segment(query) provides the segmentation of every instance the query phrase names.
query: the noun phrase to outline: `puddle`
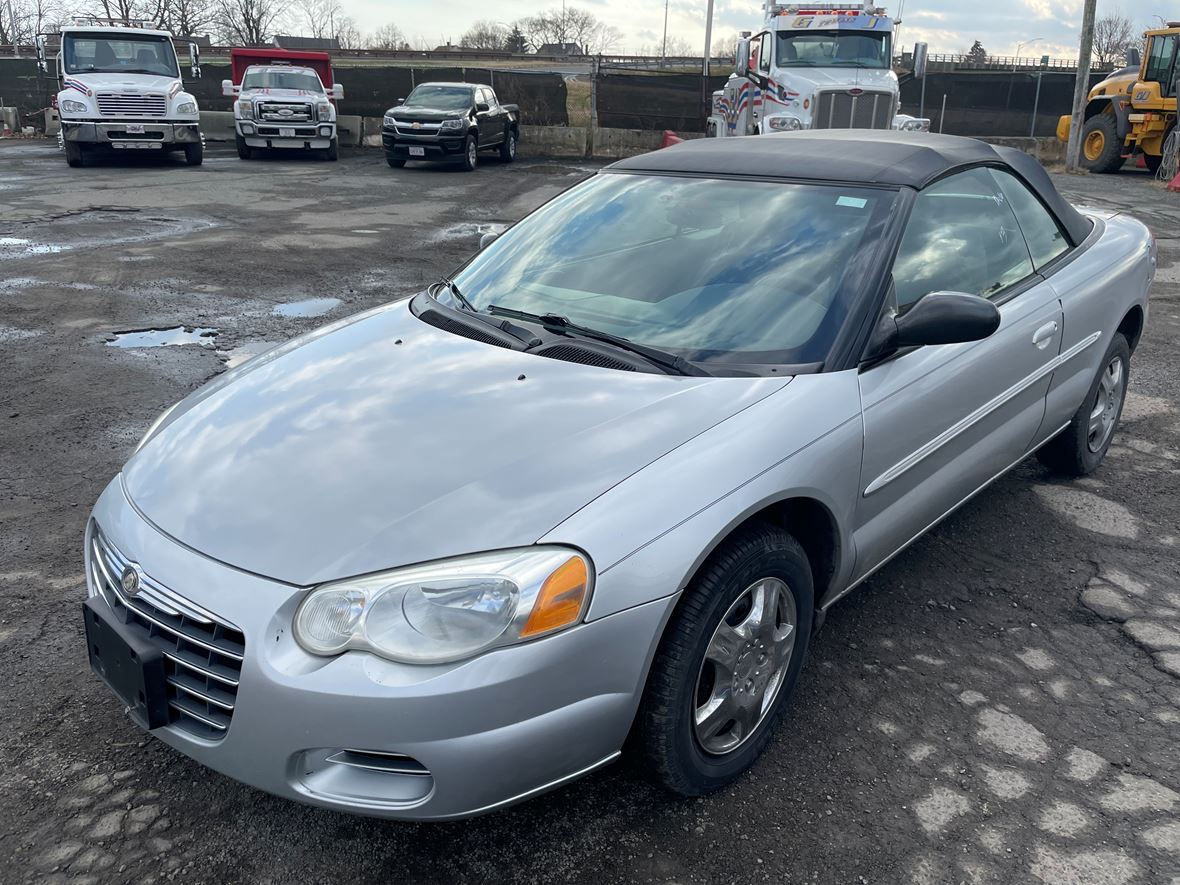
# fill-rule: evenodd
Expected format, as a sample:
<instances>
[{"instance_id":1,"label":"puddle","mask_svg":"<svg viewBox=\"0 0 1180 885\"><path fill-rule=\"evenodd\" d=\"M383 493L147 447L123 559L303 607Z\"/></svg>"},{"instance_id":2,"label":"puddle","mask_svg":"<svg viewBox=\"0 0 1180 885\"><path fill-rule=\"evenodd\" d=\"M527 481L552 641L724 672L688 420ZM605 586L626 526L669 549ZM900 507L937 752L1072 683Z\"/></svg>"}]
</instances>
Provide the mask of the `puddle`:
<instances>
[{"instance_id":1,"label":"puddle","mask_svg":"<svg viewBox=\"0 0 1180 885\"><path fill-rule=\"evenodd\" d=\"M172 328L139 330L114 333L113 338L106 342L108 346L123 348L144 348L195 344L205 347L213 347L215 343L214 339L218 332L216 328L200 327L189 328L182 326Z\"/></svg>"},{"instance_id":2,"label":"puddle","mask_svg":"<svg viewBox=\"0 0 1180 885\"><path fill-rule=\"evenodd\" d=\"M379 230L371 229L355 229L350 232L358 234L378 234L381 232Z\"/></svg>"},{"instance_id":3,"label":"puddle","mask_svg":"<svg viewBox=\"0 0 1180 885\"><path fill-rule=\"evenodd\" d=\"M225 361L227 369L232 369L265 352L276 346L281 342L267 341L253 341L241 345L230 350L217 350L217 355Z\"/></svg>"},{"instance_id":4,"label":"puddle","mask_svg":"<svg viewBox=\"0 0 1180 885\"><path fill-rule=\"evenodd\" d=\"M487 233L501 234L507 229L508 223L490 222L479 223L469 222L462 222L442 229L436 233L434 240L440 241L469 238L476 239Z\"/></svg>"},{"instance_id":5,"label":"puddle","mask_svg":"<svg viewBox=\"0 0 1180 885\"><path fill-rule=\"evenodd\" d=\"M327 314L341 303L341 299L329 297L307 299L300 301L277 305L271 310L272 315L287 317L318 317Z\"/></svg>"},{"instance_id":6,"label":"puddle","mask_svg":"<svg viewBox=\"0 0 1180 885\"><path fill-rule=\"evenodd\" d=\"M36 243L26 238L4 236L0 238L0 258L22 257L31 255L50 254L61 252L63 247L59 245Z\"/></svg>"}]
</instances>

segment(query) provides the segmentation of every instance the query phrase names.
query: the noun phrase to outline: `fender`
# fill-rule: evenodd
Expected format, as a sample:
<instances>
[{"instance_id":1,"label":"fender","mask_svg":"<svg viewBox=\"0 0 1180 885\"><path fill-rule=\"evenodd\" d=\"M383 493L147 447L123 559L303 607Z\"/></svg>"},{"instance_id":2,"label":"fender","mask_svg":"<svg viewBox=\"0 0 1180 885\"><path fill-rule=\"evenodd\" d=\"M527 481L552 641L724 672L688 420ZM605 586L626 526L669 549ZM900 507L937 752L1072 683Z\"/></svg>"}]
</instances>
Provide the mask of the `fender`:
<instances>
[{"instance_id":1,"label":"fender","mask_svg":"<svg viewBox=\"0 0 1180 885\"><path fill-rule=\"evenodd\" d=\"M1125 139L1129 131L1129 102L1126 96L1122 94L1099 96L1090 99L1086 107L1084 118L1088 120L1091 117L1104 112L1109 106L1116 119L1116 131L1120 139Z\"/></svg>"}]
</instances>

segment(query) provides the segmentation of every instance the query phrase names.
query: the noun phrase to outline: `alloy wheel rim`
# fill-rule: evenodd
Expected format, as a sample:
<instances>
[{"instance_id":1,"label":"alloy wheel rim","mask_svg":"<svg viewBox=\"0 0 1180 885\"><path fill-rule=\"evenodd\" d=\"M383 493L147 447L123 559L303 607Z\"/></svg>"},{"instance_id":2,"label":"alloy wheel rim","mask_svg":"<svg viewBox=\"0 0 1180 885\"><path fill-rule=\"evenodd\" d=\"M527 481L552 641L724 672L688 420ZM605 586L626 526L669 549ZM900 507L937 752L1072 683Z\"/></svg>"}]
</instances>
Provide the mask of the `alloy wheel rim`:
<instances>
[{"instance_id":1,"label":"alloy wheel rim","mask_svg":"<svg viewBox=\"0 0 1180 885\"><path fill-rule=\"evenodd\" d=\"M474 141L469 142L467 154L469 164L472 166L476 165L477 155L476 146Z\"/></svg>"},{"instance_id":2,"label":"alloy wheel rim","mask_svg":"<svg viewBox=\"0 0 1180 885\"><path fill-rule=\"evenodd\" d=\"M694 734L702 750L711 755L725 755L739 748L756 732L774 705L792 658L798 624L795 600L788 586L779 578L763 578L753 583L735 600L717 626L708 644L695 685L692 714Z\"/></svg>"},{"instance_id":3,"label":"alloy wheel rim","mask_svg":"<svg viewBox=\"0 0 1180 885\"><path fill-rule=\"evenodd\" d=\"M1096 454L1108 443L1113 433L1120 410L1125 390L1125 370L1122 358L1117 356L1112 359L1103 372L1099 382L1098 390L1089 416L1087 440L1089 451Z\"/></svg>"},{"instance_id":4,"label":"alloy wheel rim","mask_svg":"<svg viewBox=\"0 0 1180 885\"><path fill-rule=\"evenodd\" d=\"M509 135L509 146L508 148L510 157L514 157L516 152L516 139L514 135Z\"/></svg>"}]
</instances>

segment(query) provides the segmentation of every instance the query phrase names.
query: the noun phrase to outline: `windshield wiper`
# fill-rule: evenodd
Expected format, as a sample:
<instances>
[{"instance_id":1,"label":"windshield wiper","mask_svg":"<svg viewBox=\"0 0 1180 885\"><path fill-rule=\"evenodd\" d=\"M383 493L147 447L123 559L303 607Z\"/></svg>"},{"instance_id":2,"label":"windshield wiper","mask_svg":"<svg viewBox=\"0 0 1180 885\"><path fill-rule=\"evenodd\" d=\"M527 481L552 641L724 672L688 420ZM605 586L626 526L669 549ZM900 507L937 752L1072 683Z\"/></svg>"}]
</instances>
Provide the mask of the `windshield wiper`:
<instances>
[{"instance_id":1,"label":"windshield wiper","mask_svg":"<svg viewBox=\"0 0 1180 885\"><path fill-rule=\"evenodd\" d=\"M622 337L571 322L567 317L553 313L539 314L490 304L486 309L487 313L535 322L548 329L561 331L608 344L640 356L652 363L674 374L689 376L710 376L710 373L680 356L652 347L636 343Z\"/></svg>"},{"instance_id":2,"label":"windshield wiper","mask_svg":"<svg viewBox=\"0 0 1180 885\"><path fill-rule=\"evenodd\" d=\"M467 299L454 281L447 277L443 277L438 285L444 287L453 295L460 306L461 311L473 319L498 330L521 342L528 348L534 347L542 343L541 339L528 330L505 320L497 320L477 310Z\"/></svg>"}]
</instances>

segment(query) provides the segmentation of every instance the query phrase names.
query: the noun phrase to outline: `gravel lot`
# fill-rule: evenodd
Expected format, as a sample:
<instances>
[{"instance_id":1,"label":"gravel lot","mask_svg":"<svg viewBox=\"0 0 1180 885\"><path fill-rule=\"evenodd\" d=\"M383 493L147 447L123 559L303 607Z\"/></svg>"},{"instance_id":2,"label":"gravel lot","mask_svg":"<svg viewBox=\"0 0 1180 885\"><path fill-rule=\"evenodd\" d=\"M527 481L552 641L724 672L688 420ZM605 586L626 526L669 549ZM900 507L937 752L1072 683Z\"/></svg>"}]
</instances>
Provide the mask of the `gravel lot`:
<instances>
[{"instance_id":1,"label":"gravel lot","mask_svg":"<svg viewBox=\"0 0 1180 885\"><path fill-rule=\"evenodd\" d=\"M1013 882L1180 883L1180 400L1176 341L1180 338L1180 199L1138 175L1059 178L1060 186L1077 200L1137 213L1159 236L1161 262L1148 329L1135 358L1124 423L1103 469L1085 481L1059 482L1031 459L953 516L833 610L814 647L788 719L756 769L735 787L707 800L683 801L661 794L629 761L520 807L470 822L424 826L355 818L280 801L213 774L135 729L87 666L81 635L81 537L89 507L157 413L237 359L325 322L414 291L473 252L481 229L513 220L592 170L589 166L489 162L473 175L429 167L391 172L377 152L346 155L338 164L279 159L247 163L216 149L199 170L145 161L72 171L47 142L0 142L0 692L8 724L0 737L0 861L5 881L262 881ZM182 327L199 330L189 346L109 347L115 332Z\"/></svg>"}]
</instances>

